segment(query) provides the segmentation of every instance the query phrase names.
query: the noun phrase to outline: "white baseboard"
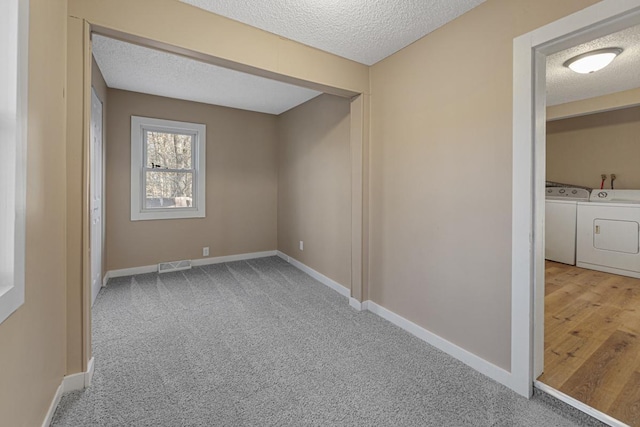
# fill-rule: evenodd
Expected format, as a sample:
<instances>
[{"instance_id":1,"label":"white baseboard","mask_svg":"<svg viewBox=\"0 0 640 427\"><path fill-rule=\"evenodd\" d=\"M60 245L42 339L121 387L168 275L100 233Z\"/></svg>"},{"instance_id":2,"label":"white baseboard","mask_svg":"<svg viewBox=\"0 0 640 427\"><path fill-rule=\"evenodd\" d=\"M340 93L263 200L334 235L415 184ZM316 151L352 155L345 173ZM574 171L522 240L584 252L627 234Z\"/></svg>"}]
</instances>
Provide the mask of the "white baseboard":
<instances>
[{"instance_id":1,"label":"white baseboard","mask_svg":"<svg viewBox=\"0 0 640 427\"><path fill-rule=\"evenodd\" d=\"M71 391L82 390L89 386L90 386L92 379L94 371L94 358L91 358L88 364L88 369L86 372L82 372L65 376L63 379L62 384L63 394Z\"/></svg>"},{"instance_id":2,"label":"white baseboard","mask_svg":"<svg viewBox=\"0 0 640 427\"><path fill-rule=\"evenodd\" d=\"M65 376L58 387L48 410L42 423L42 427L49 427L63 394L71 391L82 390L90 386L94 371L94 359L93 357L89 360L87 371Z\"/></svg>"},{"instance_id":3,"label":"white baseboard","mask_svg":"<svg viewBox=\"0 0 640 427\"><path fill-rule=\"evenodd\" d=\"M340 294L350 299L350 289L344 286L324 275L311 268L297 260L287 255L280 251L277 251L277 256L281 258L291 264L295 267L304 272L318 281L336 291Z\"/></svg>"},{"instance_id":4,"label":"white baseboard","mask_svg":"<svg viewBox=\"0 0 640 427\"><path fill-rule=\"evenodd\" d=\"M89 360L87 372L85 374L85 388L89 387L91 385L93 376L94 374L94 357L93 357Z\"/></svg>"},{"instance_id":5,"label":"white baseboard","mask_svg":"<svg viewBox=\"0 0 640 427\"><path fill-rule=\"evenodd\" d=\"M483 374L508 387L511 387L511 373L454 344L412 322L389 310L371 301L365 301L364 304L367 310L372 312L435 347L455 358Z\"/></svg>"},{"instance_id":6,"label":"white baseboard","mask_svg":"<svg viewBox=\"0 0 640 427\"><path fill-rule=\"evenodd\" d=\"M368 301L361 302L356 299L352 297L349 297L349 302L350 306L358 311L360 311L367 310L368 302Z\"/></svg>"},{"instance_id":7,"label":"white baseboard","mask_svg":"<svg viewBox=\"0 0 640 427\"><path fill-rule=\"evenodd\" d=\"M557 390L537 380L534 383L534 387L546 393L563 402L568 404L610 426L615 427L629 427L628 425L596 409L591 407L580 401Z\"/></svg>"},{"instance_id":8,"label":"white baseboard","mask_svg":"<svg viewBox=\"0 0 640 427\"><path fill-rule=\"evenodd\" d=\"M273 250L272 251L268 251L249 253L216 257L199 259L192 260L192 266L198 266L215 264L238 261L260 258L268 257L277 255L277 251Z\"/></svg>"},{"instance_id":9,"label":"white baseboard","mask_svg":"<svg viewBox=\"0 0 640 427\"><path fill-rule=\"evenodd\" d=\"M63 387L61 383L57 389L53 399L47 412L44 420L41 427L49 427L51 423L56 410L63 394Z\"/></svg>"},{"instance_id":10,"label":"white baseboard","mask_svg":"<svg viewBox=\"0 0 640 427\"><path fill-rule=\"evenodd\" d=\"M348 298L350 306L359 311L367 310L383 318L433 346L450 355L483 374L506 386L511 388L512 378L511 373L452 343L395 313L369 300L361 302L350 296L350 290L282 252L278 251L278 256L322 283Z\"/></svg>"},{"instance_id":11,"label":"white baseboard","mask_svg":"<svg viewBox=\"0 0 640 427\"><path fill-rule=\"evenodd\" d=\"M198 259L192 260L192 266L199 266L222 263L260 258L278 255L276 250L266 251L232 255ZM158 268L157 264L149 265L108 271L105 276L104 286L110 277L111 278L131 276L133 275L157 272Z\"/></svg>"},{"instance_id":12,"label":"white baseboard","mask_svg":"<svg viewBox=\"0 0 640 427\"><path fill-rule=\"evenodd\" d=\"M111 277L110 274L112 272L108 271L104 275L102 283L102 287L106 287L109 279Z\"/></svg>"},{"instance_id":13,"label":"white baseboard","mask_svg":"<svg viewBox=\"0 0 640 427\"><path fill-rule=\"evenodd\" d=\"M124 277L134 275L143 274L157 272L158 268L157 264L151 265L136 267L114 270L109 270L106 275L110 278Z\"/></svg>"}]
</instances>

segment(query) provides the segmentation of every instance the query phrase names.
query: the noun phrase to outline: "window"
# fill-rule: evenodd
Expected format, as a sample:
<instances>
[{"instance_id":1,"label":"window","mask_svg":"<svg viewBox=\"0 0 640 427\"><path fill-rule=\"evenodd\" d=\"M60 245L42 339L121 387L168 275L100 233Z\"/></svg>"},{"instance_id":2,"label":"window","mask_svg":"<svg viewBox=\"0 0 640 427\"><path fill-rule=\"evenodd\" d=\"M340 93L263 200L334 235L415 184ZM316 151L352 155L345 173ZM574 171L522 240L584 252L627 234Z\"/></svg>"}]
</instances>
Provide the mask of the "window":
<instances>
[{"instance_id":1,"label":"window","mask_svg":"<svg viewBox=\"0 0 640 427\"><path fill-rule=\"evenodd\" d=\"M205 163L206 125L132 116L131 125L131 220L149 220L205 217Z\"/></svg>"},{"instance_id":2,"label":"window","mask_svg":"<svg viewBox=\"0 0 640 427\"><path fill-rule=\"evenodd\" d=\"M0 161L0 324L24 303L25 264L25 211L26 189L26 144L27 100L28 50L28 2L16 0L2 0L0 4L0 145L2 152Z\"/></svg>"}]
</instances>

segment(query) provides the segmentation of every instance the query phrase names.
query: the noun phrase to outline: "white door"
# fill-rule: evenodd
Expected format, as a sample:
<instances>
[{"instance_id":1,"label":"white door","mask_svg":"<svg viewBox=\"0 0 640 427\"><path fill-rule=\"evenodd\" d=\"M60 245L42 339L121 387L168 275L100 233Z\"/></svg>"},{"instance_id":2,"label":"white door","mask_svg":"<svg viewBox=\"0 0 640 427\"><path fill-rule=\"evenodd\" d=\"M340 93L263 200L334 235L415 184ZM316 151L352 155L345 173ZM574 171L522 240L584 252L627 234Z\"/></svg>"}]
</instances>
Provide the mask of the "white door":
<instances>
[{"instance_id":1,"label":"white door","mask_svg":"<svg viewBox=\"0 0 640 427\"><path fill-rule=\"evenodd\" d=\"M90 149L91 174L90 179L91 221L90 239L91 245L91 276L92 306L102 285L102 156L103 108L102 103L92 88L91 122L90 133L91 144Z\"/></svg>"}]
</instances>

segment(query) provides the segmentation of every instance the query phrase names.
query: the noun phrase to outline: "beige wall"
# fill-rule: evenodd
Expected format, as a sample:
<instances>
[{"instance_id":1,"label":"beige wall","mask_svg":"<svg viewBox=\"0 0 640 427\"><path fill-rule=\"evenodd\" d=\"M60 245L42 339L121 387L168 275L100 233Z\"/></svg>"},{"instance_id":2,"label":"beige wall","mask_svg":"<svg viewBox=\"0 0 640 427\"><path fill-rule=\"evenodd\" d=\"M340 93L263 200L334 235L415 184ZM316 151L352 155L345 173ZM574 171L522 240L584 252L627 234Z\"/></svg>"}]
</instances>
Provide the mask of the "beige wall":
<instances>
[{"instance_id":1,"label":"beige wall","mask_svg":"<svg viewBox=\"0 0 640 427\"><path fill-rule=\"evenodd\" d=\"M279 132L278 193L278 250L298 260L348 288L351 283L351 202L350 109L349 100L330 95L321 95L279 116L278 127ZM304 251L299 250L299 240L304 241Z\"/></svg>"},{"instance_id":2,"label":"beige wall","mask_svg":"<svg viewBox=\"0 0 640 427\"><path fill-rule=\"evenodd\" d=\"M202 258L202 247L209 246L211 257L271 250L276 250L277 173L276 116L117 90L109 89L108 119L107 123L106 198L107 269L111 270L155 264L165 261ZM207 124L207 149L206 218L188 219L130 221L130 119L132 115Z\"/></svg>"},{"instance_id":3,"label":"beige wall","mask_svg":"<svg viewBox=\"0 0 640 427\"><path fill-rule=\"evenodd\" d=\"M66 17L66 2L62 0L30 0L29 69L27 218L26 225L26 303L0 325L0 424L8 426L40 426L65 372L65 196L65 100L63 96L65 85Z\"/></svg>"},{"instance_id":4,"label":"beige wall","mask_svg":"<svg viewBox=\"0 0 640 427\"><path fill-rule=\"evenodd\" d=\"M595 0L490 0L371 68L371 152L370 299L455 344L502 368L510 369L511 279L512 52L513 38L595 3Z\"/></svg>"},{"instance_id":5,"label":"beige wall","mask_svg":"<svg viewBox=\"0 0 640 427\"><path fill-rule=\"evenodd\" d=\"M605 174L610 177L612 173L616 174L615 188L640 189L640 168L638 162L640 158L640 106L619 110L554 121L547 124L547 180L597 188L601 181L600 175ZM606 186L610 187L610 179L607 179Z\"/></svg>"},{"instance_id":6,"label":"beige wall","mask_svg":"<svg viewBox=\"0 0 640 427\"><path fill-rule=\"evenodd\" d=\"M628 108L632 106L640 105L640 88L637 88L624 91L592 98L547 107L546 112L548 121L579 116L598 112L602 112L624 108Z\"/></svg>"}]
</instances>

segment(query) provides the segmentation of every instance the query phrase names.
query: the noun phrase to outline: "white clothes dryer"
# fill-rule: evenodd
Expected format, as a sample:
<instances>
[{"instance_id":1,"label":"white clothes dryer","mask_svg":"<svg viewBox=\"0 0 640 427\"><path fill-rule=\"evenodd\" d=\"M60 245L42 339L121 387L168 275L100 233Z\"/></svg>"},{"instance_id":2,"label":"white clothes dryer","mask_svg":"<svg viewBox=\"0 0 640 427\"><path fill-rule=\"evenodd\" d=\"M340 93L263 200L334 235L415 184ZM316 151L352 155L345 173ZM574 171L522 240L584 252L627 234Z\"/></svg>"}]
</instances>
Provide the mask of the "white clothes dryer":
<instances>
[{"instance_id":1,"label":"white clothes dryer","mask_svg":"<svg viewBox=\"0 0 640 427\"><path fill-rule=\"evenodd\" d=\"M640 278L640 190L592 190L589 202L578 202L577 221L577 266L632 277Z\"/></svg>"}]
</instances>

